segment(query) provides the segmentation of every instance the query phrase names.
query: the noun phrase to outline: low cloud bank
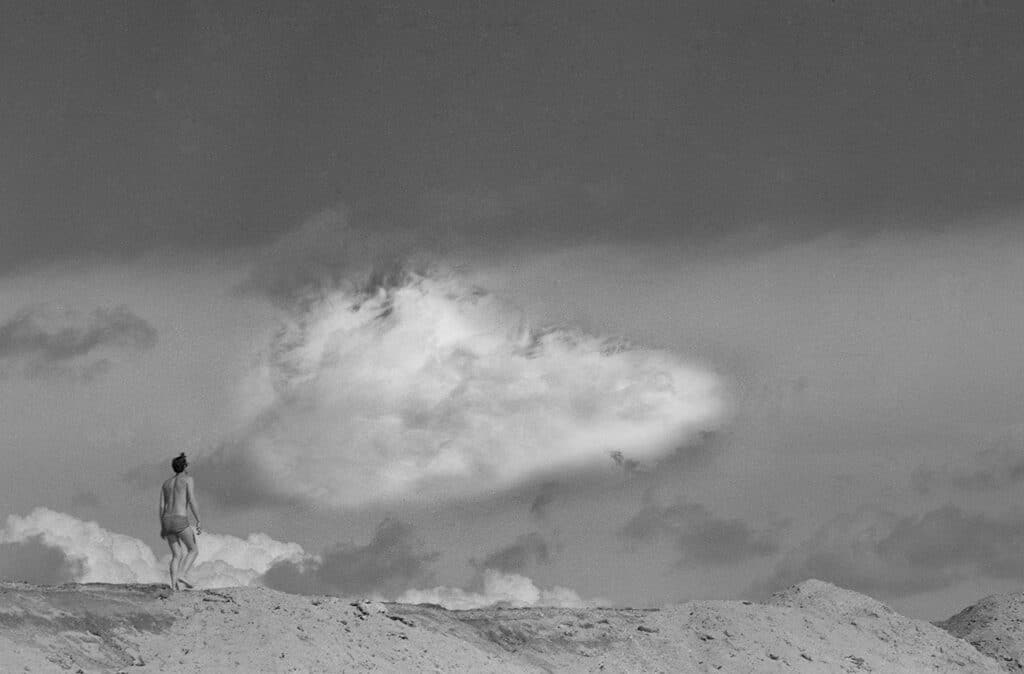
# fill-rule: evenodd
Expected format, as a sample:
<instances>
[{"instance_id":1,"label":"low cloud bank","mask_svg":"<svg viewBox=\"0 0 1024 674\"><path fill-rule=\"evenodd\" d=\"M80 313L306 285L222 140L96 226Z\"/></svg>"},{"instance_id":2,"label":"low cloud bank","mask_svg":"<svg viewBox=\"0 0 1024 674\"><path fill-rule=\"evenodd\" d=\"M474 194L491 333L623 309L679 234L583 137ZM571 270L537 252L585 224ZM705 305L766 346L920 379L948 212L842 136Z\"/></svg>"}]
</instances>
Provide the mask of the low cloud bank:
<instances>
[{"instance_id":1,"label":"low cloud bank","mask_svg":"<svg viewBox=\"0 0 1024 674\"><path fill-rule=\"evenodd\" d=\"M365 546L338 545L319 555L308 555L299 544L277 541L259 532L242 539L234 536L205 533L200 538L200 554L190 576L199 588L262 585L299 594L361 595L410 603L433 603L457 610L495 605L523 607L543 605L571 607L589 605L573 591L564 587L539 588L527 577L490 568L482 571L482 590L478 592L443 586L426 589L408 589L411 584L432 578L428 566L438 555L421 550L409 527L390 518L381 523L373 540ZM136 583L167 583L169 554L158 559L150 547L138 539L109 531L96 524L44 508L37 508L26 516L10 515L0 533L0 579L49 584L69 582Z\"/></svg>"},{"instance_id":2,"label":"low cloud bank","mask_svg":"<svg viewBox=\"0 0 1024 674\"><path fill-rule=\"evenodd\" d=\"M532 564L549 562L549 550L546 541L537 533L521 535L512 543L497 550L480 561L470 560L476 571L468 589L445 586L416 589L433 580L432 564L440 557L438 553L424 549L422 542L415 537L413 529L404 523L388 518L379 525L372 540L365 545L339 544L327 549L320 555L298 561L282 561L272 566L258 582L274 589L297 594L360 594L383 600L392 600L405 603L432 603L451 609L468 609L496 605L520 607L535 606L579 607L592 604L565 587L538 588L531 579L517 572Z\"/></svg>"},{"instance_id":3,"label":"low cloud bank","mask_svg":"<svg viewBox=\"0 0 1024 674\"><path fill-rule=\"evenodd\" d=\"M537 606L547 606L577 608L603 603L599 600L584 601L574 590L558 586L548 589L539 588L527 577L512 573L506 573L493 569L486 569L483 574L483 588L481 592L471 592L459 588L440 586L428 589L411 589L400 595L396 601L404 603L425 603L436 604L452 610L463 610L495 606L504 606L518 608Z\"/></svg>"},{"instance_id":4,"label":"low cloud bank","mask_svg":"<svg viewBox=\"0 0 1024 674\"><path fill-rule=\"evenodd\" d=\"M430 564L438 558L438 553L423 550L411 527L397 520L389 518L379 524L372 540L365 545L336 544L315 557L281 560L268 568L260 583L274 589L299 594L339 594L368 593L380 596L391 596L419 582L429 582L432 578Z\"/></svg>"},{"instance_id":5,"label":"low cloud bank","mask_svg":"<svg viewBox=\"0 0 1024 674\"><path fill-rule=\"evenodd\" d=\"M948 587L965 578L977 577L1024 579L1020 561L1024 554L1024 520L1015 512L995 516L967 511L955 505L947 505L919 515L899 515L883 509L871 507L838 517L824 524L814 535L783 558L772 577L754 588L763 592L775 591L803 579L813 577L874 596L899 597Z\"/></svg>"},{"instance_id":6,"label":"low cloud bank","mask_svg":"<svg viewBox=\"0 0 1024 674\"><path fill-rule=\"evenodd\" d=\"M169 554L158 559L149 546L139 539L109 531L97 524L44 508L37 508L24 517L14 515L8 516L5 527L0 530L0 577L53 583L66 582L146 583L167 582ZM301 560L308 557L299 544L279 542L263 534L253 534L244 539L228 535L205 533L200 537L200 554L190 576L197 584L207 588L250 585L275 563L287 560ZM33 568L33 560L37 569L51 569L46 573L34 572L26 577L25 570Z\"/></svg>"},{"instance_id":7,"label":"low cloud bank","mask_svg":"<svg viewBox=\"0 0 1024 674\"><path fill-rule=\"evenodd\" d=\"M736 518L722 518L714 515L701 504L678 501L668 505L648 503L619 530L619 535L633 543L649 543L662 539L670 540L680 553L679 564L721 565L738 563L752 558L770 556L778 551L778 527L763 531L754 530L745 522Z\"/></svg>"},{"instance_id":8,"label":"low cloud bank","mask_svg":"<svg viewBox=\"0 0 1024 674\"><path fill-rule=\"evenodd\" d=\"M279 333L264 361L243 388L251 421L246 430L205 460L224 481L212 491L226 498L300 500L339 508L400 500L439 500L489 495L531 480L607 464L610 451L638 464L666 457L718 422L723 410L719 378L667 351L637 348L617 341L560 328L543 330L531 328L516 309L450 274L393 274L370 289L345 286L295 304L286 327ZM242 488L233 483L238 475L246 477Z\"/></svg>"}]
</instances>

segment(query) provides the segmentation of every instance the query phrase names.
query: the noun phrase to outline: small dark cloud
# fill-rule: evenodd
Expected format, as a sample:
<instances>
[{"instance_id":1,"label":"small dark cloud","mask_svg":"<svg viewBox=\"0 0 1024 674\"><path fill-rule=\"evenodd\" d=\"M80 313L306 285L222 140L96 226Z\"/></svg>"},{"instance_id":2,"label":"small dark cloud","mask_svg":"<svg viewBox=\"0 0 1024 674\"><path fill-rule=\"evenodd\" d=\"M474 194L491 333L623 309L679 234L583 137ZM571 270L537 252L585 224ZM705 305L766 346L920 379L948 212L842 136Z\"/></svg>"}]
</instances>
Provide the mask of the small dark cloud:
<instances>
[{"instance_id":1,"label":"small dark cloud","mask_svg":"<svg viewBox=\"0 0 1024 674\"><path fill-rule=\"evenodd\" d=\"M918 516L899 516L889 511L867 508L836 518L822 526L809 540L786 555L769 579L757 584L755 591L767 593L813 577L864 593L891 596L904 596L946 587L965 577L1015 578L1024 580L1024 567L1019 563L1024 554L1024 520L1014 515L994 516L969 513L955 505L947 505Z\"/></svg>"},{"instance_id":2,"label":"small dark cloud","mask_svg":"<svg viewBox=\"0 0 1024 674\"><path fill-rule=\"evenodd\" d=\"M615 464L623 469L627 475L645 472L640 462L636 460L625 457L622 451L616 450L610 452L611 458Z\"/></svg>"},{"instance_id":3,"label":"small dark cloud","mask_svg":"<svg viewBox=\"0 0 1024 674\"><path fill-rule=\"evenodd\" d=\"M940 478L939 471L934 468L927 466L920 466L912 472L909 483L911 488L917 493L921 495L925 495L929 493L939 484Z\"/></svg>"},{"instance_id":4,"label":"small dark cloud","mask_svg":"<svg viewBox=\"0 0 1024 674\"><path fill-rule=\"evenodd\" d=\"M101 502L98 496L92 491L80 490L71 495L71 505L73 509L90 509L99 507Z\"/></svg>"},{"instance_id":5,"label":"small dark cloud","mask_svg":"<svg viewBox=\"0 0 1024 674\"><path fill-rule=\"evenodd\" d=\"M901 596L941 588L953 582L943 574L923 574L904 559L883 556L879 551L879 545L893 529L899 518L892 512L865 507L855 513L840 516L823 525L812 537L785 555L769 578L754 583L750 592L755 595L766 595L807 579L815 578L873 596Z\"/></svg>"},{"instance_id":6,"label":"small dark cloud","mask_svg":"<svg viewBox=\"0 0 1024 674\"><path fill-rule=\"evenodd\" d=\"M61 361L85 355L102 346L112 346L141 349L155 346L157 335L155 329L124 306L111 309L100 308L93 312L85 325L77 326L69 323L77 317L73 312L64 312L63 320L57 319L56 324L44 325L49 317L41 306L23 308L16 315L0 326L0 359L13 356L32 355L46 361Z\"/></svg>"},{"instance_id":7,"label":"small dark cloud","mask_svg":"<svg viewBox=\"0 0 1024 674\"><path fill-rule=\"evenodd\" d=\"M475 561L472 563L480 569L493 569L508 572L521 572L532 564L541 564L550 562L550 552L548 544L542 535L536 532L518 536L516 541L495 551L479 562Z\"/></svg>"},{"instance_id":8,"label":"small dark cloud","mask_svg":"<svg viewBox=\"0 0 1024 674\"><path fill-rule=\"evenodd\" d=\"M703 430L685 444L680 446L654 466L641 466L642 470L634 472L632 475L649 483L656 483L662 480L677 480L680 475L694 475L708 468L729 444L732 440L731 432L720 430Z\"/></svg>"},{"instance_id":9,"label":"small dark cloud","mask_svg":"<svg viewBox=\"0 0 1024 674\"><path fill-rule=\"evenodd\" d=\"M41 537L33 537L21 542L0 544L0 579L11 581L20 581L37 584L59 584L71 581L83 573L79 562L71 561L60 549L43 544Z\"/></svg>"},{"instance_id":10,"label":"small dark cloud","mask_svg":"<svg viewBox=\"0 0 1024 674\"><path fill-rule=\"evenodd\" d=\"M319 559L301 564L283 562L271 567L261 579L262 584L277 590L301 594L327 593L342 594L380 593L386 596L394 596L420 583L430 582L433 576L429 566L440 556L435 552L424 552L411 527L397 520L389 518L380 523L371 542L364 546L339 544L323 552Z\"/></svg>"},{"instance_id":11,"label":"small dark cloud","mask_svg":"<svg viewBox=\"0 0 1024 674\"><path fill-rule=\"evenodd\" d=\"M709 467L732 439L728 432L705 430L658 461L650 463L641 462L616 449L609 452L610 463L587 472L560 476L559 479L528 485L519 493L516 505L528 506L530 515L539 522L545 522L556 504L572 502L590 498L604 498L610 490L633 489L650 492L656 485L670 482L677 487L681 480L693 479Z\"/></svg>"},{"instance_id":12,"label":"small dark cloud","mask_svg":"<svg viewBox=\"0 0 1024 674\"><path fill-rule=\"evenodd\" d=\"M917 569L949 576L959 576L961 571L969 569L980 575L997 578L1024 578L1024 569L1019 561L1024 557L1024 521L1018 516L991 517L983 514L971 514L956 506L946 505L917 518L905 517L898 520L891 533L878 543L878 553L886 558L901 558Z\"/></svg>"},{"instance_id":13,"label":"small dark cloud","mask_svg":"<svg viewBox=\"0 0 1024 674\"><path fill-rule=\"evenodd\" d=\"M55 379L60 378L85 383L90 382L107 374L112 369L112 363L109 359L103 358L87 364L78 365L34 360L26 363L22 369L22 374L28 379Z\"/></svg>"},{"instance_id":14,"label":"small dark cloud","mask_svg":"<svg viewBox=\"0 0 1024 674\"><path fill-rule=\"evenodd\" d=\"M103 349L140 350L152 348L157 342L157 332L151 325L124 306L97 309L87 316L74 311L60 311L44 305L33 305L22 309L0 326L0 359L23 361L23 374L32 377L69 376L87 381L105 373L111 366L109 359L103 357L88 362L87 357Z\"/></svg>"},{"instance_id":15,"label":"small dark cloud","mask_svg":"<svg viewBox=\"0 0 1024 674\"><path fill-rule=\"evenodd\" d=\"M912 475L912 486L920 493L929 493L935 490L955 489L965 491L995 491L1018 487L1024 480L1024 440L1021 429L1014 429L990 441L987 446L970 457L969 465L920 466Z\"/></svg>"},{"instance_id":16,"label":"small dark cloud","mask_svg":"<svg viewBox=\"0 0 1024 674\"><path fill-rule=\"evenodd\" d=\"M678 502L667 506L648 504L620 529L619 535L634 543L649 543L664 539L671 540L680 553L679 564L691 563L705 565L742 562L747 559L772 555L778 551L777 530L758 532L738 518L717 518L700 504Z\"/></svg>"},{"instance_id":17,"label":"small dark cloud","mask_svg":"<svg viewBox=\"0 0 1024 674\"><path fill-rule=\"evenodd\" d=\"M556 498L559 487L558 483L552 482L547 482L539 485L539 491L532 501L530 507L530 515L541 520L546 519L550 507Z\"/></svg>"}]
</instances>

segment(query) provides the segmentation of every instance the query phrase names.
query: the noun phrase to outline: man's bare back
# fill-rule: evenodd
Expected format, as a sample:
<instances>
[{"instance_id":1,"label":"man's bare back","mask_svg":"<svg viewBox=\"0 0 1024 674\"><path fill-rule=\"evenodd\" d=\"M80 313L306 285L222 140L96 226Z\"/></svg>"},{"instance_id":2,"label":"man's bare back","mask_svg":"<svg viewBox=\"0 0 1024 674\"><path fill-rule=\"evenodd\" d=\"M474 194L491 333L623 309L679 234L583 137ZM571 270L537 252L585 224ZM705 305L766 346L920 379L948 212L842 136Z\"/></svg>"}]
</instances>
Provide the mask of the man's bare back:
<instances>
[{"instance_id":1,"label":"man's bare back","mask_svg":"<svg viewBox=\"0 0 1024 674\"><path fill-rule=\"evenodd\" d=\"M161 487L159 509L159 516L161 527L161 536L167 541L172 553L170 564L171 587L176 590L183 586L189 588L193 586L186 577L198 554L195 537L201 533L193 478L184 472L188 465L184 453L172 461L172 467L176 474L164 482ZM193 535L188 516L189 509L195 518L195 532Z\"/></svg>"},{"instance_id":2,"label":"man's bare back","mask_svg":"<svg viewBox=\"0 0 1024 674\"><path fill-rule=\"evenodd\" d=\"M164 508L160 515L172 515L187 516L187 509L193 489L193 477L179 473L165 481L162 486Z\"/></svg>"}]
</instances>

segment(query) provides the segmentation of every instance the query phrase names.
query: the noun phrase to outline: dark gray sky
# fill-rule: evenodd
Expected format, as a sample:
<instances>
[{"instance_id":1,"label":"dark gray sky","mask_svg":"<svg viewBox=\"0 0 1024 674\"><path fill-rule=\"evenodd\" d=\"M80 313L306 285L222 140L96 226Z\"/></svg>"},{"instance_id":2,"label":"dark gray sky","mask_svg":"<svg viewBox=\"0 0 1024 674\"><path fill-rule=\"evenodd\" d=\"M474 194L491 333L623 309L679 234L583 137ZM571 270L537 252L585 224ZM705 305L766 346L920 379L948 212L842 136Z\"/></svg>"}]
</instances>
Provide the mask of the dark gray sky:
<instances>
[{"instance_id":1,"label":"dark gray sky","mask_svg":"<svg viewBox=\"0 0 1024 674\"><path fill-rule=\"evenodd\" d=\"M42 505L142 540L162 552L152 521L153 483L178 451L221 460L195 463L211 530L243 536L256 530L323 555L320 565L280 567L269 578L306 591L441 584L478 591L488 564L613 602L642 606L700 596L753 596L811 575L868 591L915 615L941 619L982 595L1019 586L1024 545L1019 507L1024 304L1024 88L1024 6L1011 1L731 1L670 3L4 3L0 31L0 299L0 460L13 478L0 483L0 512L23 514ZM523 419L552 426L608 402L600 384L621 375L658 400L641 375L662 366L690 381L675 359L699 365L720 381L727 410L718 423L652 468L630 454L505 485L498 470L475 485L443 484L462 499L387 504L331 491L335 451L349 461L378 429L362 422L378 407L429 439L455 428L473 432ZM363 306L340 291L322 306L309 299L304 283L351 278L352 268L410 258L429 259L454 272L421 296L390 279L412 295L381 307L380 342L343 330ZM664 350L630 370L583 338L541 360L461 358L486 343L458 336L466 324L501 343L518 325L567 326ZM59 578L77 568L34 537L0 552L0 569L39 566ZM322 450L276 466L304 465L307 475L287 474L287 492L262 495L258 472L293 448ZM475 407L415 408L405 394L435 391L463 376ZM347 385L364 361L393 368L399 391ZM372 457L343 478L380 488ZM515 398L533 381L560 381L551 397ZM505 303L490 305L462 284L470 281ZM373 575L383 558L395 566L387 577ZM457 359L432 344L458 342ZM353 559L362 566L354 577L338 571ZM426 355L420 370L401 360Z\"/></svg>"},{"instance_id":2,"label":"dark gray sky","mask_svg":"<svg viewBox=\"0 0 1024 674\"><path fill-rule=\"evenodd\" d=\"M0 32L0 111L3 267L73 253L131 254L167 243L209 248L268 241L311 213L341 203L356 212L361 227L435 227L430 236L489 244L571 238L654 237L694 240L756 226L771 226L773 241L836 227L869 231L896 223L946 226L963 214L1013 208L1021 198L1024 100L1018 82L1024 68L1023 9L1015 2L719 2L655 3L351 3L9 3Z\"/></svg>"}]
</instances>

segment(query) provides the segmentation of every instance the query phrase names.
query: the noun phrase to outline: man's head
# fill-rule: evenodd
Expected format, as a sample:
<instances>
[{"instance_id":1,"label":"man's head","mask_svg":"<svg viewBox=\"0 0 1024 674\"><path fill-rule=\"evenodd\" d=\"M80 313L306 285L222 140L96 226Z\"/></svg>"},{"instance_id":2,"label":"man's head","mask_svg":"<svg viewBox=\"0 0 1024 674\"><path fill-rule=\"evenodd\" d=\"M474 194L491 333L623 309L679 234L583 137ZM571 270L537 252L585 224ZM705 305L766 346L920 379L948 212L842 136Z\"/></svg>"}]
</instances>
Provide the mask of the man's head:
<instances>
[{"instance_id":1,"label":"man's head","mask_svg":"<svg viewBox=\"0 0 1024 674\"><path fill-rule=\"evenodd\" d=\"M171 463L173 469L175 473L180 473L184 471L188 464L185 454L186 453L182 453L173 459Z\"/></svg>"}]
</instances>

